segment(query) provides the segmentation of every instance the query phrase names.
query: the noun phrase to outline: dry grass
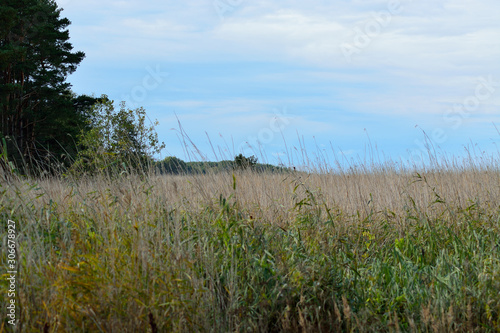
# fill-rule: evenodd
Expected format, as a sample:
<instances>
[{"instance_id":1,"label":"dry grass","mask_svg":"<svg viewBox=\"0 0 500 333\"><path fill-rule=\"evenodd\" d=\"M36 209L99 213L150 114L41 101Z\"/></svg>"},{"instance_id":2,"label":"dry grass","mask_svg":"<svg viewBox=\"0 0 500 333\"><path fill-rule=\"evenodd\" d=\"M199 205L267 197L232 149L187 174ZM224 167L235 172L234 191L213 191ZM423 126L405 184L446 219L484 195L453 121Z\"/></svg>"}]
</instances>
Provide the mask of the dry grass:
<instances>
[{"instance_id":1,"label":"dry grass","mask_svg":"<svg viewBox=\"0 0 500 333\"><path fill-rule=\"evenodd\" d=\"M397 173L321 174L297 172L287 174L273 173L235 172L237 189L233 190L233 173L223 173L192 175L171 175L165 176L151 175L146 182L137 177L130 177L115 181L104 179L92 179L81 180L76 184L56 179L47 179L36 182L40 190L26 192L32 199L39 195L44 194L38 204L47 205L51 200L60 203L61 209L82 199L84 195L92 192L102 194L107 193L120 203L121 207L134 210L141 207L145 199L145 186L149 186L156 199L174 205L181 205L187 209L195 209L213 205L221 195L226 198L232 195L236 196L241 206L246 208L250 214L268 221L285 222L294 217L291 210L295 205L297 197L305 196L307 191L311 192L320 203L339 210L348 215L360 214L365 217L372 212L392 211L398 215L404 214L410 198L420 212L429 214L429 204L439 198L445 201L445 207L460 207L477 202L494 205L500 201L500 172L488 170L469 170L460 172L442 171L423 173ZM92 203L98 206L97 202Z\"/></svg>"},{"instance_id":2,"label":"dry grass","mask_svg":"<svg viewBox=\"0 0 500 333\"><path fill-rule=\"evenodd\" d=\"M387 170L331 174L294 172L279 174L244 172L173 176L126 176L116 179L97 177L74 181L54 178L6 180L1 184L0 214L2 220L12 219L18 222L21 331L101 331L105 332L166 331L356 331L500 331L500 228L499 224L500 172L490 169L468 168L421 172Z\"/></svg>"}]
</instances>

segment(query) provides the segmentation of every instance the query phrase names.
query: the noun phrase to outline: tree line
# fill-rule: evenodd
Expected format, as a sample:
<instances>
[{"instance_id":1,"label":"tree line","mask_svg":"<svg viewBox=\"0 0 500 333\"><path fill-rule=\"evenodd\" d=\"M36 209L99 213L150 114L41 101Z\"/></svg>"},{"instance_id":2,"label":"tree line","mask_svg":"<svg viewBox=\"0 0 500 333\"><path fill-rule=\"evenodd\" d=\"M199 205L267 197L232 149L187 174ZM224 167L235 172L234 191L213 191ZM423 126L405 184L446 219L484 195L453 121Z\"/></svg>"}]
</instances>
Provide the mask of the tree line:
<instances>
[{"instance_id":1,"label":"tree line","mask_svg":"<svg viewBox=\"0 0 500 333\"><path fill-rule=\"evenodd\" d=\"M235 156L234 160L225 160L217 162L204 161L194 162L186 162L176 157L171 156L159 161L155 162L154 166L157 171L163 174L197 174L210 172L241 170L251 170L257 172L286 172L290 171L288 168L266 164L258 163L258 159L254 156L246 157L242 154L240 154Z\"/></svg>"}]
</instances>

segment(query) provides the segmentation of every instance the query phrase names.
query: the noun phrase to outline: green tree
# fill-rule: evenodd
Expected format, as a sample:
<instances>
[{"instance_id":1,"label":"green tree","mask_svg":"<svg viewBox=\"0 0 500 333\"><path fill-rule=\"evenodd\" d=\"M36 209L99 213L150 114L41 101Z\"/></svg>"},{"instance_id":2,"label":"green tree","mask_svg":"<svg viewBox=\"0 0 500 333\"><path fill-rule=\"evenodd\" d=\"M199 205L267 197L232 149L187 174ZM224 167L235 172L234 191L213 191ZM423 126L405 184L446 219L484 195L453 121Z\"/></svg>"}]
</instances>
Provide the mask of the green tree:
<instances>
[{"instance_id":1,"label":"green tree","mask_svg":"<svg viewBox=\"0 0 500 333\"><path fill-rule=\"evenodd\" d=\"M69 20L60 16L61 10L53 0L3 0L0 5L0 87L0 123L2 136L8 139L10 152L19 151L17 158L24 160L25 164L35 161L41 161L48 156L49 152L61 154L74 144L75 136L85 119L84 109L88 108L92 101L85 97L79 99L70 90L70 84L66 82L67 76L74 72L85 56L83 52L73 52L73 47L69 40L69 33L67 28L70 24Z\"/></svg>"},{"instance_id":2,"label":"green tree","mask_svg":"<svg viewBox=\"0 0 500 333\"><path fill-rule=\"evenodd\" d=\"M246 157L242 154L240 154L236 156L234 160L234 163L236 167L241 169L252 168L257 164L257 158L254 156Z\"/></svg>"},{"instance_id":3,"label":"green tree","mask_svg":"<svg viewBox=\"0 0 500 333\"><path fill-rule=\"evenodd\" d=\"M154 155L159 153L166 146L159 142L154 126L158 125L157 120L149 127L146 122L146 112L144 108L128 109L123 101L120 105L120 109L116 110L113 102L104 94L91 109L88 116L86 129L82 129L78 143L83 149L79 152L77 160L73 166L73 170L79 172L99 172L104 170L112 172L142 168L152 161Z\"/></svg>"},{"instance_id":4,"label":"green tree","mask_svg":"<svg viewBox=\"0 0 500 333\"><path fill-rule=\"evenodd\" d=\"M162 160L155 163L156 168L158 169L161 174L167 173L168 174L179 174L188 173L191 171L186 162L174 156L169 156Z\"/></svg>"}]
</instances>

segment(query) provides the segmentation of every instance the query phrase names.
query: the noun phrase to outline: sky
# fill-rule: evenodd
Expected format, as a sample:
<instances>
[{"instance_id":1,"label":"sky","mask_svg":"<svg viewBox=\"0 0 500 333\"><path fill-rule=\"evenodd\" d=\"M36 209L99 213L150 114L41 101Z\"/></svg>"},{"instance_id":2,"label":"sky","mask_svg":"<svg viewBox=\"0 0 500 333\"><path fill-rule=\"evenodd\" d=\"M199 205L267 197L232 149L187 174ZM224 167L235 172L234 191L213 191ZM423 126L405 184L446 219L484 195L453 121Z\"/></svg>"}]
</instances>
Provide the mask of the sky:
<instances>
[{"instance_id":1,"label":"sky","mask_svg":"<svg viewBox=\"0 0 500 333\"><path fill-rule=\"evenodd\" d=\"M380 159L420 161L430 144L440 153L461 156L472 149L489 154L498 154L500 119L500 3L496 0L340 0L336 1L260 0L120 0L95 1L57 0L64 16L71 20L70 38L75 50L86 52L86 57L75 73L68 78L77 94L107 95L117 103L124 100L130 108L144 107L152 121L158 120L157 133L166 146L161 158L173 155L185 160L217 160L233 158L235 154L256 155L262 162L298 165L319 159L332 162L336 159L364 161L378 155Z\"/></svg>"}]
</instances>

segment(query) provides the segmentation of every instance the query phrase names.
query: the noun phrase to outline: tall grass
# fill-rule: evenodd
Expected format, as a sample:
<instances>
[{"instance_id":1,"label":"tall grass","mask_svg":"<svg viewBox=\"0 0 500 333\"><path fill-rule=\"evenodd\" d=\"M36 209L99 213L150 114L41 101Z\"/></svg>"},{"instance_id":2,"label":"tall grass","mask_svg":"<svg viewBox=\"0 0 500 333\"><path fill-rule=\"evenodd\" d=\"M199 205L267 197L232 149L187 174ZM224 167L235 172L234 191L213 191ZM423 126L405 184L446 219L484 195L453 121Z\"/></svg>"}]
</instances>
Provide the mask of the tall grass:
<instances>
[{"instance_id":1,"label":"tall grass","mask_svg":"<svg viewBox=\"0 0 500 333\"><path fill-rule=\"evenodd\" d=\"M70 332L230 332L328 332L343 331L480 332L500 331L500 173L492 165L461 164L448 160L433 165L401 168L389 163L358 164L337 173L320 166L318 172L258 173L251 170L188 175L124 174L118 178L100 175L75 179L56 177L5 177L0 184L0 221L17 221L20 320L19 331ZM1 332L8 330L5 306L0 306ZM1 230L4 249L7 231L5 226ZM2 252L2 263L5 269L6 252ZM1 279L2 291L7 285L6 279Z\"/></svg>"}]
</instances>

